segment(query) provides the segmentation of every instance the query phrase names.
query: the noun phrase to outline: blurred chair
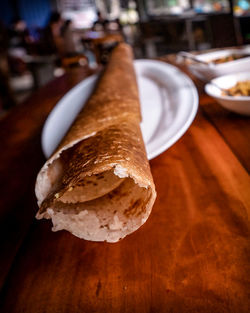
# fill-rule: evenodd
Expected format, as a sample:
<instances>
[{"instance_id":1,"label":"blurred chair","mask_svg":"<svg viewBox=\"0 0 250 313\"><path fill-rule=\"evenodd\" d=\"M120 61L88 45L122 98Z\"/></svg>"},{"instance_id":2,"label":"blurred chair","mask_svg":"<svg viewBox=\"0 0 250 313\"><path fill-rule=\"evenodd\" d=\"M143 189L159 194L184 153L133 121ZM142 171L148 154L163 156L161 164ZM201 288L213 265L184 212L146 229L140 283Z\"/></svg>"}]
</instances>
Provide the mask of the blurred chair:
<instances>
[{"instance_id":1,"label":"blurred chair","mask_svg":"<svg viewBox=\"0 0 250 313\"><path fill-rule=\"evenodd\" d=\"M11 108L16 105L16 102L14 98L13 93L10 87L9 82L9 78L7 73L0 68L0 111L3 110L7 110Z\"/></svg>"},{"instance_id":2,"label":"blurred chair","mask_svg":"<svg viewBox=\"0 0 250 313\"><path fill-rule=\"evenodd\" d=\"M85 55L81 54L77 54L79 55L71 56L65 56L61 58L62 67L66 68L66 69L71 67L78 66L88 66L88 59Z\"/></svg>"},{"instance_id":3,"label":"blurred chair","mask_svg":"<svg viewBox=\"0 0 250 313\"><path fill-rule=\"evenodd\" d=\"M80 52L83 48L83 47L79 49L79 44L81 41L79 36L75 33L73 25L71 20L66 20L63 25L61 29L61 33L62 45L59 50L58 48L59 55L61 59L61 65L65 68L67 68L79 65L82 66L87 66L88 64L88 58L81 52Z\"/></svg>"},{"instance_id":4,"label":"blurred chair","mask_svg":"<svg viewBox=\"0 0 250 313\"><path fill-rule=\"evenodd\" d=\"M14 98L12 90L11 91L9 80L10 76L10 72L8 58L8 35L7 30L2 22L0 20L0 111L11 108L12 107L16 104Z\"/></svg>"}]
</instances>

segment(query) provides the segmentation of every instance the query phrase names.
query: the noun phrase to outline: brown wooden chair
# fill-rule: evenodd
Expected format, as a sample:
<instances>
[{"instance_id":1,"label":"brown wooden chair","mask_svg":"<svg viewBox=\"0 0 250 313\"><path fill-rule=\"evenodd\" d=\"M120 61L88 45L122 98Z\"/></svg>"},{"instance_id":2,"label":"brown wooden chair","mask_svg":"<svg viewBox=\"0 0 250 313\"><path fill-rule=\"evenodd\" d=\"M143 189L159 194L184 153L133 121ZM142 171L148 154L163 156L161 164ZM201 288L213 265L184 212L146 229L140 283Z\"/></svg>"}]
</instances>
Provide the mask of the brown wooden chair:
<instances>
[{"instance_id":1,"label":"brown wooden chair","mask_svg":"<svg viewBox=\"0 0 250 313\"><path fill-rule=\"evenodd\" d=\"M73 67L76 66L88 66L88 59L85 55L81 54L78 55L66 56L61 57L61 59L62 67L67 68Z\"/></svg>"}]
</instances>

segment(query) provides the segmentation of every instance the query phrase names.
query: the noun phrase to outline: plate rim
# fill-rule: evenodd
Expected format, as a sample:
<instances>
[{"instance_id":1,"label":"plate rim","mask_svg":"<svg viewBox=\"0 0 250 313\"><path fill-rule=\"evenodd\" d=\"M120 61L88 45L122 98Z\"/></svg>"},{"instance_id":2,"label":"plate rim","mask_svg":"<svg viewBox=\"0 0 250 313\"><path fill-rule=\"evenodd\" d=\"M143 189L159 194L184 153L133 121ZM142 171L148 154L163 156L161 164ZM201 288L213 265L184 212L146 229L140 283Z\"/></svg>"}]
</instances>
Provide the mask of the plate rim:
<instances>
[{"instance_id":1,"label":"plate rim","mask_svg":"<svg viewBox=\"0 0 250 313\"><path fill-rule=\"evenodd\" d=\"M198 92L192 80L183 72L177 67L173 65L160 60L143 59L142 59L135 60L135 63L142 63L155 64L160 65L166 68L171 68L171 69L176 71L187 82L190 88L189 89L190 93L192 96L192 107L190 111L190 113L186 121L170 140L169 140L160 146L159 148L148 154L147 155L148 159L151 160L159 155L165 151L178 141L185 133L191 125L197 113L199 105L199 99Z\"/></svg>"}]
</instances>

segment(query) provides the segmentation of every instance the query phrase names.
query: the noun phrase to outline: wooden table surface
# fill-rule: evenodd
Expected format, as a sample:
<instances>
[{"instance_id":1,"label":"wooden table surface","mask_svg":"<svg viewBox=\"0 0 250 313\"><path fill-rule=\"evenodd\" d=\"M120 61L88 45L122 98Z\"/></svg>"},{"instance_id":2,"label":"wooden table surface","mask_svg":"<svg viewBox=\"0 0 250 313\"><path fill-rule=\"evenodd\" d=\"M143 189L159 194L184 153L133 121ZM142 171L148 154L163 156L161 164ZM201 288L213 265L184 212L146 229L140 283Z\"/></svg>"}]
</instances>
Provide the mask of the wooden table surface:
<instances>
[{"instance_id":1,"label":"wooden table surface","mask_svg":"<svg viewBox=\"0 0 250 313\"><path fill-rule=\"evenodd\" d=\"M72 71L39 90L23 105L16 108L0 122L1 153L0 158L0 182L1 198L0 205L1 229L0 286L1 290L0 305L0 312L50 313L101 312L125 312L129 313L158 312L180 313L195 312L227 313L232 312L245 313L250 311L249 293L250 287L250 256L249 233L250 185L249 173L250 165L250 127L249 118L226 111L200 90L200 106L194 122L182 138L172 147L150 162L158 196L149 219L141 228L118 243L113 244L90 242L78 239L64 230L53 234L50 221L36 221L34 217L37 210L34 188L36 175L45 160L41 150L40 141L42 127L49 113L60 98L73 86L89 74L79 70ZM174 62L173 56L164 60Z\"/></svg>"}]
</instances>

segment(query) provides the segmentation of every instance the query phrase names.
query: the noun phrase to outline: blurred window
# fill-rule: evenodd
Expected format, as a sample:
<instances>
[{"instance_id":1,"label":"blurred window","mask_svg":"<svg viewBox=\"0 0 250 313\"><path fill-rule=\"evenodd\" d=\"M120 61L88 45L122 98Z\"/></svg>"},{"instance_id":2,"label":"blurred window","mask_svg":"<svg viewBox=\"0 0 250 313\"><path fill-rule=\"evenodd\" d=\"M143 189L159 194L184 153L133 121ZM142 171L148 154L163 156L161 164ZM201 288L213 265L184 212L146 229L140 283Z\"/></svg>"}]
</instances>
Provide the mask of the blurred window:
<instances>
[{"instance_id":1,"label":"blurred window","mask_svg":"<svg viewBox=\"0 0 250 313\"><path fill-rule=\"evenodd\" d=\"M84 29L85 28L91 28L93 24L97 17L96 14L96 10L95 1L93 0L57 0L59 10L62 12L62 16L65 20L69 19L73 22L74 28Z\"/></svg>"},{"instance_id":2,"label":"blurred window","mask_svg":"<svg viewBox=\"0 0 250 313\"><path fill-rule=\"evenodd\" d=\"M238 0L234 1L234 14L238 16L250 15L250 0Z\"/></svg>"},{"instance_id":3,"label":"blurred window","mask_svg":"<svg viewBox=\"0 0 250 313\"><path fill-rule=\"evenodd\" d=\"M170 14L179 15L191 9L191 0L146 0L147 8L149 15L159 15ZM196 13L202 13L223 12L229 12L229 8L230 8L228 0L192 0L193 8ZM241 1L249 1L247 0L238 0Z\"/></svg>"},{"instance_id":4,"label":"blurred window","mask_svg":"<svg viewBox=\"0 0 250 313\"><path fill-rule=\"evenodd\" d=\"M147 4L148 12L151 15L155 15L174 14L180 14L191 7L190 6L189 0L147 0Z\"/></svg>"},{"instance_id":5,"label":"blurred window","mask_svg":"<svg viewBox=\"0 0 250 313\"><path fill-rule=\"evenodd\" d=\"M230 10L229 1L227 0L195 0L193 1L194 9L197 13L204 13L223 12L229 12Z\"/></svg>"}]
</instances>

